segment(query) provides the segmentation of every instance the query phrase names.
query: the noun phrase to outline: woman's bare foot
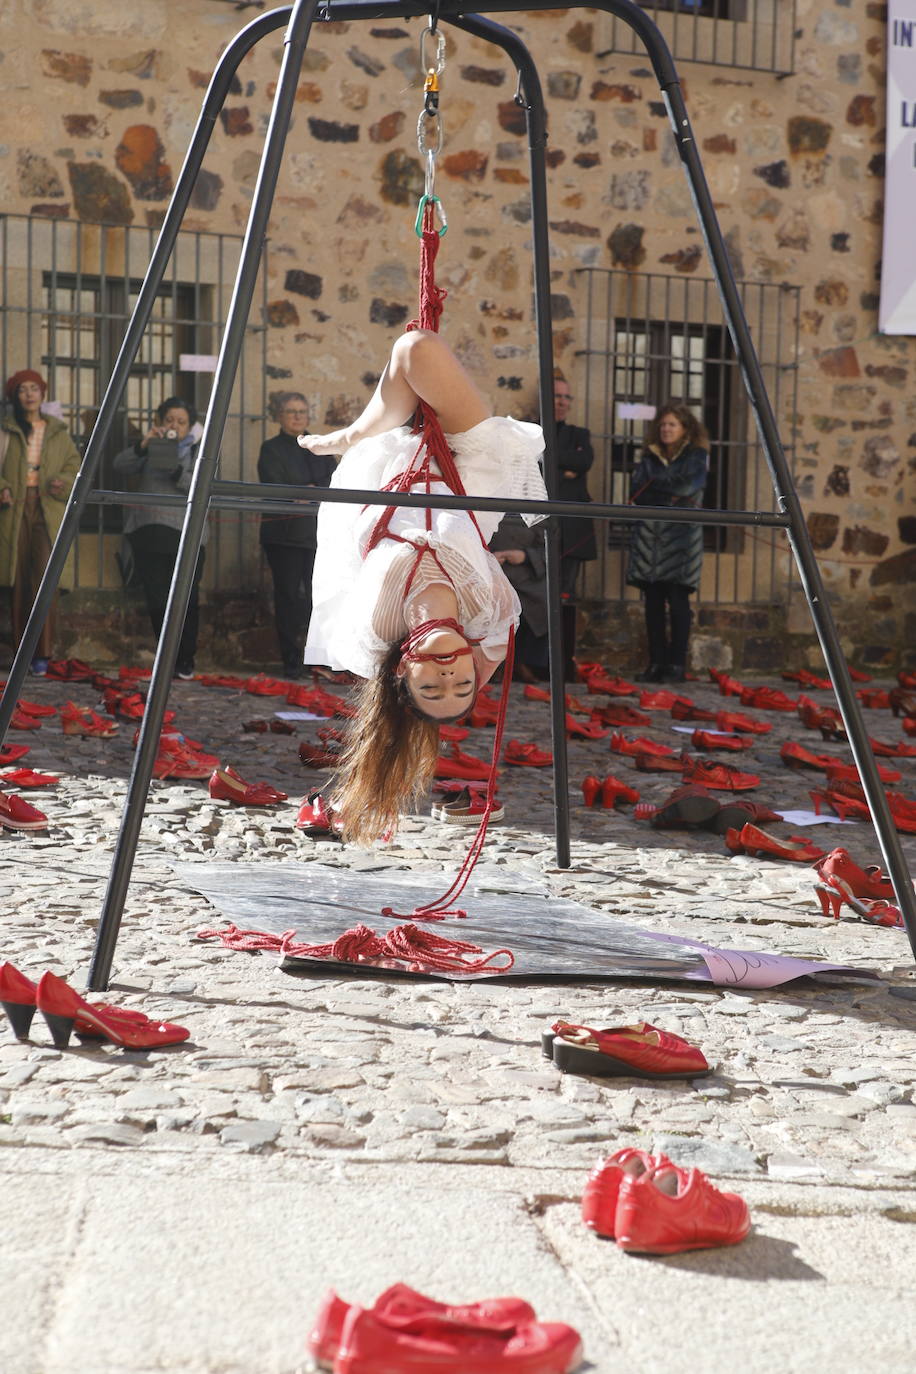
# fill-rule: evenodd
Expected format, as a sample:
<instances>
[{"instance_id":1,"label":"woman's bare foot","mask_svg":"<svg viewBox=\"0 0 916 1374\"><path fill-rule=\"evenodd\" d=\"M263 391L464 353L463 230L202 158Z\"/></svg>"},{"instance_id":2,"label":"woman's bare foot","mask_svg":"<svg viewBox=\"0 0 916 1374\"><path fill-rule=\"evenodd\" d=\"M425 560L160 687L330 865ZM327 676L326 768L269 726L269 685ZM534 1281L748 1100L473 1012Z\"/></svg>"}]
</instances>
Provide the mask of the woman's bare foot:
<instances>
[{"instance_id":1,"label":"woman's bare foot","mask_svg":"<svg viewBox=\"0 0 916 1374\"><path fill-rule=\"evenodd\" d=\"M304 448L319 456L329 455L334 456L342 455L351 445L352 441L350 437L349 429L342 429L324 435L306 434L298 436L297 443Z\"/></svg>"}]
</instances>

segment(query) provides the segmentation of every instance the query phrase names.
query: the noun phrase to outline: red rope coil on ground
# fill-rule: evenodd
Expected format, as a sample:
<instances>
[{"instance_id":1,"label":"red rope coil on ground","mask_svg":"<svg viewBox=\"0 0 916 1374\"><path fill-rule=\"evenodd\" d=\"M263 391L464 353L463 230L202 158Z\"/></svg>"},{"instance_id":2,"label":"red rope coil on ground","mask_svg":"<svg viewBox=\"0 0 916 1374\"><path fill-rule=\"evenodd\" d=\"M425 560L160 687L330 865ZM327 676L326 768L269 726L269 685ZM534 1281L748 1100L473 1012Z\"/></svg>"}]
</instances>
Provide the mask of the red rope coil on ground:
<instances>
[{"instance_id":1,"label":"red rope coil on ground","mask_svg":"<svg viewBox=\"0 0 916 1374\"><path fill-rule=\"evenodd\" d=\"M296 930L288 930L281 935L253 930L242 930L233 924L224 929L204 929L197 932L197 940L219 939L224 947L236 951L272 951L281 955L357 964L385 964L393 961L405 965L410 972L504 973L511 969L515 961L510 949L498 949L485 956L481 947L470 942L451 939L420 928L409 922L380 935L362 923L345 931L332 942L311 945L295 941ZM508 961L501 964L494 963L501 957Z\"/></svg>"}]
</instances>

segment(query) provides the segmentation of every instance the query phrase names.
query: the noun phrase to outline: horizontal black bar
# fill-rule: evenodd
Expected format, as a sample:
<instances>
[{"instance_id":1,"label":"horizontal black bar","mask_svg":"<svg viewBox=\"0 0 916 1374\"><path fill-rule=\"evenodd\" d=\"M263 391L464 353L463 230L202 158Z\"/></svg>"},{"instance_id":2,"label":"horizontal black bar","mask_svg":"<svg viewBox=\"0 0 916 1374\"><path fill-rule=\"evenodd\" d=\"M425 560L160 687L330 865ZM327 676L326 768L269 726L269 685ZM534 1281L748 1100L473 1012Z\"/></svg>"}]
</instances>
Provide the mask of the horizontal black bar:
<instances>
[{"instance_id":1,"label":"horizontal black bar","mask_svg":"<svg viewBox=\"0 0 916 1374\"><path fill-rule=\"evenodd\" d=\"M279 497L268 497L254 484L216 481L209 505L215 509L250 510L274 514L302 514L303 503L316 504L322 502L368 506L428 508L568 516L634 523L647 519L676 523L692 523L720 526L759 526L787 528L790 517L777 513L714 510L699 508L654 507L561 501L511 500L499 497L428 495L421 493L386 493L348 488L289 487L273 483ZM96 505L165 506L184 507L187 499L180 495L117 491L98 489L89 493L88 502ZM298 497L287 495L298 491Z\"/></svg>"}]
</instances>

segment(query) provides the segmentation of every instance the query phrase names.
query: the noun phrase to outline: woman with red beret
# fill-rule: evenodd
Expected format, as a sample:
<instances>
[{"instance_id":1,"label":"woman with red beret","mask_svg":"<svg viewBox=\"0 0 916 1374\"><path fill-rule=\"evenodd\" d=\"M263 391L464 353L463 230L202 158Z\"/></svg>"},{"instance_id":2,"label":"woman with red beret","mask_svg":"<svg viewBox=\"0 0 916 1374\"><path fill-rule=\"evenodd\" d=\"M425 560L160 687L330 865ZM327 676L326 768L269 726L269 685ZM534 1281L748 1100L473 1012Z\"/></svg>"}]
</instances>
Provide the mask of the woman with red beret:
<instances>
[{"instance_id":1,"label":"woman with red beret","mask_svg":"<svg viewBox=\"0 0 916 1374\"><path fill-rule=\"evenodd\" d=\"M40 373L26 368L9 377L5 390L11 408L3 417L0 442L0 584L11 588L11 622L14 647L20 642L80 465L80 456L63 422L40 412L48 387ZM36 675L44 675L53 648L57 602L55 594L29 670ZM72 561L69 557L59 584L67 589L72 583Z\"/></svg>"}]
</instances>

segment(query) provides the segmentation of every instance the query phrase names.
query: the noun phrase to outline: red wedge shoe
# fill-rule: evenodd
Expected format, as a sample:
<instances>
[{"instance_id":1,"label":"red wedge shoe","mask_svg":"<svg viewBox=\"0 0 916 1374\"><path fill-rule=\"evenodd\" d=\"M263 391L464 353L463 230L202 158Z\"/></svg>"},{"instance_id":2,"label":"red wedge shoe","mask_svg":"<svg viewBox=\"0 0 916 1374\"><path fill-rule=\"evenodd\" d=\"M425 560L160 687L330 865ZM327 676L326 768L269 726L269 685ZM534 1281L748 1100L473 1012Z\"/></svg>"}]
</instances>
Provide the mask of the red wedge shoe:
<instances>
[{"instance_id":1,"label":"red wedge shoe","mask_svg":"<svg viewBox=\"0 0 916 1374\"><path fill-rule=\"evenodd\" d=\"M640 801L640 793L612 775L607 775L601 785L602 809L613 809L622 803L635 804Z\"/></svg>"},{"instance_id":2,"label":"red wedge shoe","mask_svg":"<svg viewBox=\"0 0 916 1374\"><path fill-rule=\"evenodd\" d=\"M15 794L0 791L0 828L23 831L47 830L48 826L47 816Z\"/></svg>"},{"instance_id":3,"label":"red wedge shoe","mask_svg":"<svg viewBox=\"0 0 916 1374\"><path fill-rule=\"evenodd\" d=\"M787 860L793 862L811 864L826 856L825 852L802 836L791 836L787 841L779 840L750 823L746 823L741 830L730 829L725 832L725 845L732 853Z\"/></svg>"},{"instance_id":4,"label":"red wedge shoe","mask_svg":"<svg viewBox=\"0 0 916 1374\"><path fill-rule=\"evenodd\" d=\"M752 741L745 738L738 734L716 732L705 730L695 730L690 738L695 749L712 751L717 749L736 752L746 750L752 747Z\"/></svg>"},{"instance_id":5,"label":"red wedge shoe","mask_svg":"<svg viewBox=\"0 0 916 1374\"><path fill-rule=\"evenodd\" d=\"M657 1078L692 1078L710 1073L710 1067L702 1052L681 1037L644 1022L629 1026L598 1030L558 1020L553 1027L552 1060L562 1072L571 1072L587 1076Z\"/></svg>"},{"instance_id":6,"label":"red wedge shoe","mask_svg":"<svg viewBox=\"0 0 916 1374\"><path fill-rule=\"evenodd\" d=\"M508 765L534 767L546 767L553 764L553 756L551 752L540 750L533 742L521 742L517 740L510 740L505 749L503 757L503 762Z\"/></svg>"},{"instance_id":7,"label":"red wedge shoe","mask_svg":"<svg viewBox=\"0 0 916 1374\"><path fill-rule=\"evenodd\" d=\"M621 1182L615 1219L617 1247L628 1253L668 1254L740 1243L749 1233L751 1224L747 1205L738 1195L721 1192L697 1169L684 1170L662 1165L648 1170L639 1177L625 1176Z\"/></svg>"},{"instance_id":8,"label":"red wedge shoe","mask_svg":"<svg viewBox=\"0 0 916 1374\"><path fill-rule=\"evenodd\" d=\"M731 765L717 763L707 760L686 758L684 765L684 782L693 782L714 790L741 791L750 790L759 785L760 781L759 775L741 771Z\"/></svg>"},{"instance_id":9,"label":"red wedge shoe","mask_svg":"<svg viewBox=\"0 0 916 1374\"><path fill-rule=\"evenodd\" d=\"M86 708L81 708L69 700L61 709L60 714L63 733L70 735L79 735L85 737L111 737L118 733L119 727L117 723L99 716L96 712Z\"/></svg>"},{"instance_id":10,"label":"red wedge shoe","mask_svg":"<svg viewBox=\"0 0 916 1374\"><path fill-rule=\"evenodd\" d=\"M629 1147L620 1150L596 1166L589 1175L583 1193L581 1205L581 1218L585 1225L603 1237L614 1239L616 1232L616 1217L620 1188L625 1177L639 1177L656 1167L671 1166L671 1161L663 1154L651 1154L643 1150Z\"/></svg>"},{"instance_id":11,"label":"red wedge shoe","mask_svg":"<svg viewBox=\"0 0 916 1374\"><path fill-rule=\"evenodd\" d=\"M595 802L601 793L602 784L600 779L593 775L588 775L583 780L581 786L585 806L590 807L594 806Z\"/></svg>"},{"instance_id":12,"label":"red wedge shoe","mask_svg":"<svg viewBox=\"0 0 916 1374\"><path fill-rule=\"evenodd\" d=\"M123 1048L136 1049L154 1049L183 1042L189 1038L190 1033L186 1028L170 1023L144 1020L144 1024L136 1024L86 1002L64 981L52 973L46 972L39 981L36 991L36 1005L48 1026L56 1048L66 1048L77 1023L87 1027L98 1035Z\"/></svg>"},{"instance_id":13,"label":"red wedge shoe","mask_svg":"<svg viewBox=\"0 0 916 1374\"><path fill-rule=\"evenodd\" d=\"M738 712L721 711L715 714L715 719L718 730L728 733L741 733L764 734L772 730L772 723L756 720Z\"/></svg>"}]
</instances>

